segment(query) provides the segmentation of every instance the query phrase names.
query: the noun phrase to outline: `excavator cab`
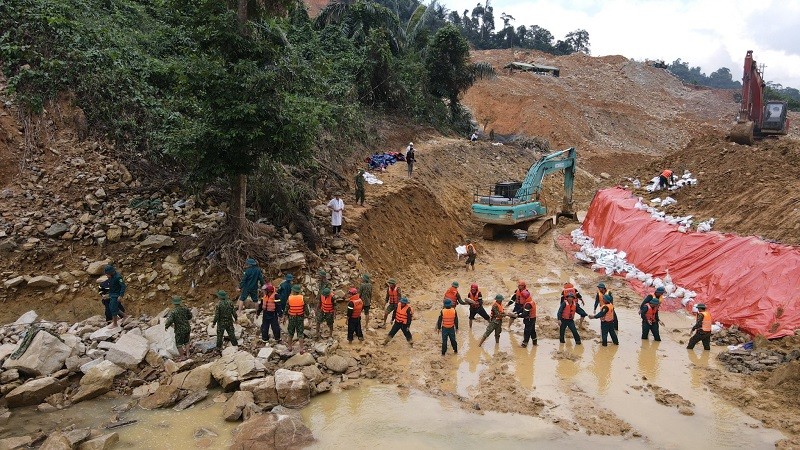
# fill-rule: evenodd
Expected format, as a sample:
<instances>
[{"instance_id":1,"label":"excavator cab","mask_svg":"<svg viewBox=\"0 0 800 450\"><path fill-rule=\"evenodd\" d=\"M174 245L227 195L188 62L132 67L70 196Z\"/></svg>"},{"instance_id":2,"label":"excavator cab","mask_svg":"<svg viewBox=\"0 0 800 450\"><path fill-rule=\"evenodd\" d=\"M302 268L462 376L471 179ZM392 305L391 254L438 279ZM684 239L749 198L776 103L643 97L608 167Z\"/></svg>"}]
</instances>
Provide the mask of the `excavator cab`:
<instances>
[{"instance_id":1,"label":"excavator cab","mask_svg":"<svg viewBox=\"0 0 800 450\"><path fill-rule=\"evenodd\" d=\"M786 119L788 106L786 102L776 101L767 101L765 108L764 119L761 126L762 132L772 132L782 134L785 130L787 121Z\"/></svg>"}]
</instances>

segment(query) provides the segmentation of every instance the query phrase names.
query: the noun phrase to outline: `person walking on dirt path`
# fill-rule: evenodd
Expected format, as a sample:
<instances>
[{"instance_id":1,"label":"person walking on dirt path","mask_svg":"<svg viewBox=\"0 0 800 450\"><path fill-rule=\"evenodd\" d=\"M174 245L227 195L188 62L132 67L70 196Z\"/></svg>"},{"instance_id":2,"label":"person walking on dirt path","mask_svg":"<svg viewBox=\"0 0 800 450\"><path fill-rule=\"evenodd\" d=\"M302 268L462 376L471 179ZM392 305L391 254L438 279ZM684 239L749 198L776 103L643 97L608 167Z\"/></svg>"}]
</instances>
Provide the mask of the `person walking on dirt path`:
<instances>
[{"instance_id":1,"label":"person walking on dirt path","mask_svg":"<svg viewBox=\"0 0 800 450\"><path fill-rule=\"evenodd\" d=\"M235 334L234 323L237 317L235 308L229 300L227 292L219 290L216 295L219 299L218 303L215 310L215 314L211 325L216 328L216 351L221 354L223 343L223 335L227 332L228 338L233 346L238 347L237 339Z\"/></svg>"},{"instance_id":2,"label":"person walking on dirt path","mask_svg":"<svg viewBox=\"0 0 800 450\"><path fill-rule=\"evenodd\" d=\"M613 301L613 295L611 291L607 289L604 283L601 282L597 284L598 291L595 296L595 301L593 310L593 314L597 313L598 305L601 309L605 305L604 296L607 295L611 296ZM614 310L614 329L618 331L618 318Z\"/></svg>"},{"instance_id":3,"label":"person walking on dirt path","mask_svg":"<svg viewBox=\"0 0 800 450\"><path fill-rule=\"evenodd\" d=\"M704 350L709 351L710 349L710 344L712 325L712 317L710 313L706 311L706 305L701 303L701 304L696 305L698 311L696 322L691 331L697 331L689 340L687 347L687 349L692 350L698 342L702 342Z\"/></svg>"},{"instance_id":4,"label":"person walking on dirt path","mask_svg":"<svg viewBox=\"0 0 800 450\"><path fill-rule=\"evenodd\" d=\"M640 306L640 309L648 304L653 300L657 300L659 306L664 299L665 291L664 287L660 286L655 289L654 294L647 295L642 302Z\"/></svg>"},{"instance_id":5,"label":"person walking on dirt path","mask_svg":"<svg viewBox=\"0 0 800 450\"><path fill-rule=\"evenodd\" d=\"M537 314L537 306L535 301L530 297L523 307L523 311L520 316L523 320L524 327L523 334L523 340L520 346L527 349L528 341L531 340L533 346L538 346L538 341L535 327Z\"/></svg>"},{"instance_id":6,"label":"person walking on dirt path","mask_svg":"<svg viewBox=\"0 0 800 450\"><path fill-rule=\"evenodd\" d=\"M521 316L526 301L530 298L530 294L527 289L526 282L520 279L517 284L518 285L517 289L512 295L506 306L514 305L512 313L509 317L508 330L510 331L514 319Z\"/></svg>"},{"instance_id":7,"label":"person walking on dirt path","mask_svg":"<svg viewBox=\"0 0 800 450\"><path fill-rule=\"evenodd\" d=\"M239 301L237 303L238 309L237 313L242 314L244 303L249 296L253 303L259 303L259 287L265 283L263 273L256 260L252 258L248 258L245 262L247 267L243 273L238 290L240 293Z\"/></svg>"},{"instance_id":8,"label":"person walking on dirt path","mask_svg":"<svg viewBox=\"0 0 800 450\"><path fill-rule=\"evenodd\" d=\"M402 331L409 345L413 347L413 340L410 328L413 317L413 311L408 298L402 297L392 316L393 325L383 343L385 347L398 331Z\"/></svg>"},{"instance_id":9,"label":"person walking on dirt path","mask_svg":"<svg viewBox=\"0 0 800 450\"><path fill-rule=\"evenodd\" d=\"M330 332L328 337L333 337L333 332L335 313L333 295L330 288L325 287L320 295L319 305L318 306L316 316L316 335L318 339L322 337L320 333L320 327L322 322L327 323Z\"/></svg>"},{"instance_id":10,"label":"person walking on dirt path","mask_svg":"<svg viewBox=\"0 0 800 450\"><path fill-rule=\"evenodd\" d=\"M339 193L335 193L334 198L328 202L327 206L331 211L331 223L334 235L339 235L342 229L343 215L344 203Z\"/></svg>"},{"instance_id":11,"label":"person walking on dirt path","mask_svg":"<svg viewBox=\"0 0 800 450\"><path fill-rule=\"evenodd\" d=\"M603 299L604 303L600 311L590 318L601 320L601 338L602 346L606 346L609 334L614 345L619 345L618 338L614 326L614 312L613 297L609 294L605 294Z\"/></svg>"},{"instance_id":12,"label":"person walking on dirt path","mask_svg":"<svg viewBox=\"0 0 800 450\"><path fill-rule=\"evenodd\" d=\"M575 286L571 283L567 282L563 286L561 297L562 303L565 299L567 294L572 293L575 299L576 313L581 317L578 326L583 326L585 317L589 316L581 306L584 302L582 296Z\"/></svg>"},{"instance_id":13,"label":"person walking on dirt path","mask_svg":"<svg viewBox=\"0 0 800 450\"><path fill-rule=\"evenodd\" d=\"M304 297L301 293L302 289L300 285L293 285L291 289L291 294L288 298L286 307L288 308L287 313L283 318L284 322L288 320L286 345L289 352L293 352L293 341L295 334L297 336L301 354L305 352L304 343L304 320L306 316L310 314L309 308L304 299Z\"/></svg>"},{"instance_id":14,"label":"person walking on dirt path","mask_svg":"<svg viewBox=\"0 0 800 450\"><path fill-rule=\"evenodd\" d=\"M364 207L365 195L365 186L364 169L360 169L357 174L355 178L355 202L360 204L360 206Z\"/></svg>"},{"instance_id":15,"label":"person walking on dirt path","mask_svg":"<svg viewBox=\"0 0 800 450\"><path fill-rule=\"evenodd\" d=\"M189 309L182 305L182 299L176 296L172 298L173 310L170 312L164 325L166 330L174 325L174 333L176 346L180 353L181 360L188 358L188 346L190 339L191 326L190 322L193 316Z\"/></svg>"},{"instance_id":16,"label":"person walking on dirt path","mask_svg":"<svg viewBox=\"0 0 800 450\"><path fill-rule=\"evenodd\" d=\"M497 294L491 308L490 320L484 333L478 345L480 347L489 336L494 332L496 344L499 344L503 318L506 314L502 303L504 299L503 295Z\"/></svg>"},{"instance_id":17,"label":"person walking on dirt path","mask_svg":"<svg viewBox=\"0 0 800 450\"><path fill-rule=\"evenodd\" d=\"M575 293L569 291L561 302L560 306L557 313L557 317L560 321L559 338L560 343L565 343L565 332L568 327L571 331L576 345L581 345L581 339L576 328L574 321L574 317L577 311L577 303Z\"/></svg>"},{"instance_id":18,"label":"person walking on dirt path","mask_svg":"<svg viewBox=\"0 0 800 450\"><path fill-rule=\"evenodd\" d=\"M483 306L483 299L482 294L477 284L473 283L470 287L470 290L467 295L467 302L470 306L469 325L470 329L472 328L472 324L476 314L488 321L491 319Z\"/></svg>"},{"instance_id":19,"label":"person walking on dirt path","mask_svg":"<svg viewBox=\"0 0 800 450\"><path fill-rule=\"evenodd\" d=\"M362 313L364 317L364 329L369 330L369 314L371 306L372 297L373 293L372 288L372 284L370 280L370 276L367 274L362 274L362 281L358 289L358 293L364 304Z\"/></svg>"},{"instance_id":20,"label":"person walking on dirt path","mask_svg":"<svg viewBox=\"0 0 800 450\"><path fill-rule=\"evenodd\" d=\"M416 161L415 153L415 149L412 142L410 142L407 148L405 157L407 165L407 170L408 176L410 179L413 175L413 168Z\"/></svg>"},{"instance_id":21,"label":"person walking on dirt path","mask_svg":"<svg viewBox=\"0 0 800 450\"><path fill-rule=\"evenodd\" d=\"M659 317L658 313L659 307L659 301L652 297L651 300L640 308L640 315L642 319L642 340L648 340L651 331L653 335L654 341L661 341L659 329Z\"/></svg>"},{"instance_id":22,"label":"person walking on dirt path","mask_svg":"<svg viewBox=\"0 0 800 450\"><path fill-rule=\"evenodd\" d=\"M456 337L456 333L458 329L458 316L453 302L448 298L444 303L444 307L441 311L437 321L436 329L441 332L442 340L442 348L441 353L443 357L446 353L447 349L447 344L448 338L453 349L453 352L457 354L458 350Z\"/></svg>"},{"instance_id":23,"label":"person walking on dirt path","mask_svg":"<svg viewBox=\"0 0 800 450\"><path fill-rule=\"evenodd\" d=\"M475 246L472 243L470 239L466 239L466 256L465 269L469 269L471 267L473 271L475 270L476 250Z\"/></svg>"},{"instance_id":24,"label":"person walking on dirt path","mask_svg":"<svg viewBox=\"0 0 800 450\"><path fill-rule=\"evenodd\" d=\"M664 169L659 176L659 189L666 189L673 185L673 171L669 169Z\"/></svg>"},{"instance_id":25,"label":"person walking on dirt path","mask_svg":"<svg viewBox=\"0 0 800 450\"><path fill-rule=\"evenodd\" d=\"M347 307L348 326L347 335L347 339L349 343L352 343L354 335L358 337L359 341L363 341L364 340L361 322L361 316L363 309L364 302L360 297L356 288L352 287L347 291L350 296Z\"/></svg>"},{"instance_id":26,"label":"person walking on dirt path","mask_svg":"<svg viewBox=\"0 0 800 450\"><path fill-rule=\"evenodd\" d=\"M122 317L120 310L121 297L123 297L126 291L127 287L121 275L114 266L109 264L104 267L104 273L107 277L109 282L109 289L108 293L109 297L109 311L112 321L112 327L114 328L118 327L118 318Z\"/></svg>"},{"instance_id":27,"label":"person walking on dirt path","mask_svg":"<svg viewBox=\"0 0 800 450\"><path fill-rule=\"evenodd\" d=\"M259 302L256 313L256 319L263 312L261 328L261 342L269 342L269 331L271 328L274 339L279 342L281 338L280 319L283 314L283 308L280 306L281 300L276 293L274 287L271 283L267 283L264 288L264 293L261 302Z\"/></svg>"},{"instance_id":28,"label":"person walking on dirt path","mask_svg":"<svg viewBox=\"0 0 800 450\"><path fill-rule=\"evenodd\" d=\"M462 304L464 303L458 291L459 284L457 281L453 281L450 287L445 291L443 301L443 305L448 300L450 300L452 304L454 309L457 304Z\"/></svg>"},{"instance_id":29,"label":"person walking on dirt path","mask_svg":"<svg viewBox=\"0 0 800 450\"><path fill-rule=\"evenodd\" d=\"M292 273L287 273L283 282L279 286L277 290L277 295L276 308L280 309L279 315L283 316L286 311L287 306L288 302L288 298L291 293L293 277Z\"/></svg>"},{"instance_id":30,"label":"person walking on dirt path","mask_svg":"<svg viewBox=\"0 0 800 450\"><path fill-rule=\"evenodd\" d=\"M387 318L389 314L393 313L397 306L401 297L401 292L400 288L396 284L396 279L390 278L387 283L388 285L385 298L385 313L383 318L381 327L385 326Z\"/></svg>"}]
</instances>

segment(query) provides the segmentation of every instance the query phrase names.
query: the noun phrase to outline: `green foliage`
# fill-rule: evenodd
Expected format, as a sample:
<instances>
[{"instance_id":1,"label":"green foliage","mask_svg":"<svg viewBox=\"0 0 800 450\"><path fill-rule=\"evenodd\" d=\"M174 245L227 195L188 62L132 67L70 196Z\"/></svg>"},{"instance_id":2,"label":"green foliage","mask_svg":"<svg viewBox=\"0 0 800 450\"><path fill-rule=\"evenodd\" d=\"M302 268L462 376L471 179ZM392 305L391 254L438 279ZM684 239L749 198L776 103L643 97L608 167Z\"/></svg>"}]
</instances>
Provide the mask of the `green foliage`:
<instances>
[{"instance_id":1,"label":"green foliage","mask_svg":"<svg viewBox=\"0 0 800 450\"><path fill-rule=\"evenodd\" d=\"M703 73L700 67L690 67L688 63L677 59L667 66L667 70L686 83L724 89L741 89L741 82L732 80L734 79L729 69L724 67L719 69L708 76Z\"/></svg>"},{"instance_id":2,"label":"green foliage","mask_svg":"<svg viewBox=\"0 0 800 450\"><path fill-rule=\"evenodd\" d=\"M458 100L459 94L471 86L475 80L475 74L469 64L469 48L467 43L455 26L448 24L436 32L431 41L426 56L425 63L428 74L428 86L430 91L434 96L446 98L450 101L451 113L454 119L458 112Z\"/></svg>"}]
</instances>

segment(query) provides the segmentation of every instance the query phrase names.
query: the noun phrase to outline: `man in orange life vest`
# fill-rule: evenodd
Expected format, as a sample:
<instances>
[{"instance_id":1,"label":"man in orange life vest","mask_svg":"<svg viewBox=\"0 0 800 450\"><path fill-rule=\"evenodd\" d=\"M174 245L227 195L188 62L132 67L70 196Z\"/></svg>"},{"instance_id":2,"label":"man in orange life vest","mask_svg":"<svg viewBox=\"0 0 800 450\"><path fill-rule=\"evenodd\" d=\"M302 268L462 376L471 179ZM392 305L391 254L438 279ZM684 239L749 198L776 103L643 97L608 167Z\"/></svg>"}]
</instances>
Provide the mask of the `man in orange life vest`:
<instances>
[{"instance_id":1,"label":"man in orange life vest","mask_svg":"<svg viewBox=\"0 0 800 450\"><path fill-rule=\"evenodd\" d=\"M647 295L644 299L640 306L640 309L650 303L653 299L657 300L659 306L664 299L665 290L666 289L662 286L655 288L654 294Z\"/></svg>"},{"instance_id":2,"label":"man in orange life vest","mask_svg":"<svg viewBox=\"0 0 800 450\"><path fill-rule=\"evenodd\" d=\"M566 282L568 283L564 283L562 292L561 296L561 300L563 303L568 293L573 293L575 300L576 312L581 318L578 326L582 326L585 318L588 314L585 312L581 306L584 302L581 295L572 283Z\"/></svg>"},{"instance_id":3,"label":"man in orange life vest","mask_svg":"<svg viewBox=\"0 0 800 450\"><path fill-rule=\"evenodd\" d=\"M519 316L523 318L524 329L523 334L523 341L520 345L521 347L526 348L529 340L532 340L532 345L537 346L538 344L535 326L537 314L537 305L531 297L527 290L522 294L525 298L526 302L523 308L523 312Z\"/></svg>"},{"instance_id":4,"label":"man in orange life vest","mask_svg":"<svg viewBox=\"0 0 800 450\"><path fill-rule=\"evenodd\" d=\"M648 340L651 331L653 335L654 341L661 341L659 329L659 318L658 313L660 301L653 297L649 302L641 307L640 311L640 315L642 319L642 340Z\"/></svg>"},{"instance_id":5,"label":"man in orange life vest","mask_svg":"<svg viewBox=\"0 0 800 450\"><path fill-rule=\"evenodd\" d=\"M408 298L402 297L392 316L393 325L387 336L383 342L383 345L387 345L389 341L393 338L398 331L402 331L409 345L413 347L412 335L410 331L410 327L413 316L413 311L409 304Z\"/></svg>"},{"instance_id":6,"label":"man in orange life vest","mask_svg":"<svg viewBox=\"0 0 800 450\"><path fill-rule=\"evenodd\" d=\"M601 320L601 332L602 346L607 346L607 341L609 334L614 345L619 345L618 339L614 327L614 310L613 299L610 294L605 294L603 299L604 303L599 313L593 316L592 318Z\"/></svg>"},{"instance_id":7,"label":"man in orange life vest","mask_svg":"<svg viewBox=\"0 0 800 450\"><path fill-rule=\"evenodd\" d=\"M499 345L500 336L502 329L502 318L507 315L504 311L503 305L502 303L504 299L503 295L497 294L494 302L491 308L490 320L488 324L485 332L481 340L478 345L481 346L488 337L493 331L495 335L495 340Z\"/></svg>"},{"instance_id":8,"label":"man in orange life vest","mask_svg":"<svg viewBox=\"0 0 800 450\"><path fill-rule=\"evenodd\" d=\"M669 169L664 169L659 177L659 189L665 189L673 185L673 171Z\"/></svg>"},{"instance_id":9,"label":"man in orange life vest","mask_svg":"<svg viewBox=\"0 0 800 450\"><path fill-rule=\"evenodd\" d=\"M261 327L261 341L266 343L269 339L269 330L272 329L273 335L276 341L280 341L280 329L279 320L283 313L283 308L279 307L280 299L276 294L274 287L271 283L267 283L264 287L265 291L261 302L257 305L256 318L263 312L263 317Z\"/></svg>"},{"instance_id":10,"label":"man in orange life vest","mask_svg":"<svg viewBox=\"0 0 800 450\"><path fill-rule=\"evenodd\" d=\"M293 285L291 289L292 293L288 298L287 303L287 315L284 316L284 321L286 321L288 316L287 335L287 340L286 345L290 353L293 349L293 339L295 334L297 335L300 348L300 353L304 353L304 319L310 310L303 297L300 285Z\"/></svg>"},{"instance_id":11,"label":"man in orange life vest","mask_svg":"<svg viewBox=\"0 0 800 450\"><path fill-rule=\"evenodd\" d=\"M524 306L530 296L529 292L527 289L525 281L519 280L518 283L518 287L512 295L506 306L510 306L512 303L514 304L513 313L508 315L509 319L508 330L510 331L513 321L523 313Z\"/></svg>"},{"instance_id":12,"label":"man in orange life vest","mask_svg":"<svg viewBox=\"0 0 800 450\"><path fill-rule=\"evenodd\" d=\"M385 326L386 320L389 314L394 312L398 304L401 297L401 292L400 288L396 284L396 280L392 278L387 281L388 285L385 298L386 306L385 313L383 319L383 323L381 327Z\"/></svg>"},{"instance_id":13,"label":"man in orange life vest","mask_svg":"<svg viewBox=\"0 0 800 450\"><path fill-rule=\"evenodd\" d=\"M358 337L359 341L364 341L361 323L361 316L364 304L358 293L358 289L352 287L347 291L350 296L347 307L348 326L347 337L348 342L352 343L354 335Z\"/></svg>"},{"instance_id":14,"label":"man in orange life vest","mask_svg":"<svg viewBox=\"0 0 800 450\"><path fill-rule=\"evenodd\" d=\"M450 288L448 288L444 294L443 303L450 299L454 309L457 304L462 304L464 303L458 291L459 284L457 281L453 281Z\"/></svg>"},{"instance_id":15,"label":"man in orange life vest","mask_svg":"<svg viewBox=\"0 0 800 450\"><path fill-rule=\"evenodd\" d=\"M698 304L697 306L698 311L696 324L692 327L692 331L697 331L690 339L687 346L687 349L693 349L698 342L702 341L704 350L710 350L710 343L712 324L712 318L710 313L706 311L706 304Z\"/></svg>"},{"instance_id":16,"label":"man in orange life vest","mask_svg":"<svg viewBox=\"0 0 800 450\"><path fill-rule=\"evenodd\" d=\"M560 322L559 339L560 343L565 343L565 332L568 327L571 331L576 345L581 345L581 339L577 331L574 321L574 317L578 308L574 292L568 292L561 302L557 315Z\"/></svg>"},{"instance_id":17,"label":"man in orange life vest","mask_svg":"<svg viewBox=\"0 0 800 450\"><path fill-rule=\"evenodd\" d=\"M456 311L451 300L447 299L444 303L444 309L441 310L436 327L437 331L441 331L442 337L442 349L441 353L443 357L447 349L447 340L449 339L454 352L457 353L456 331L458 330L458 319Z\"/></svg>"},{"instance_id":18,"label":"man in orange life vest","mask_svg":"<svg viewBox=\"0 0 800 450\"><path fill-rule=\"evenodd\" d=\"M604 298L605 294L611 296L613 301L613 295L610 290L607 289L604 283L601 282L597 284L598 291L595 296L595 301L593 310L593 314L596 314L598 306L601 308L605 305ZM614 329L618 331L618 318L614 310Z\"/></svg>"},{"instance_id":19,"label":"man in orange life vest","mask_svg":"<svg viewBox=\"0 0 800 450\"><path fill-rule=\"evenodd\" d=\"M333 331L333 327L335 316L335 312L333 296L329 287L324 287L321 292L320 299L316 313L316 334L318 338L321 338L320 329L322 322L326 322L329 328L329 337L332 337Z\"/></svg>"},{"instance_id":20,"label":"man in orange life vest","mask_svg":"<svg viewBox=\"0 0 800 450\"><path fill-rule=\"evenodd\" d=\"M467 302L470 306L469 327L472 328L472 322L477 314L489 322L490 318L482 305L483 301L482 294L477 284L473 283L470 288L470 290L467 295Z\"/></svg>"}]
</instances>

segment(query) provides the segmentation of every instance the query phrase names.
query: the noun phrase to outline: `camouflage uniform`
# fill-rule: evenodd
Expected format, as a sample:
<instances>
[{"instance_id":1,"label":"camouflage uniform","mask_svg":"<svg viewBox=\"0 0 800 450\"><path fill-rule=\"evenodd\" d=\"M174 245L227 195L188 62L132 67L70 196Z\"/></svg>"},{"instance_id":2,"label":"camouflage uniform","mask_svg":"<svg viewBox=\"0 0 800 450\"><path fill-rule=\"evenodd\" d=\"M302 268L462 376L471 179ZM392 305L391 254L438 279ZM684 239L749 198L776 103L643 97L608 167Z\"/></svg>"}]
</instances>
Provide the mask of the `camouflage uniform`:
<instances>
[{"instance_id":1,"label":"camouflage uniform","mask_svg":"<svg viewBox=\"0 0 800 450\"><path fill-rule=\"evenodd\" d=\"M363 309L363 313L368 315L369 313L372 297L372 286L371 282L367 278L359 285L358 292L360 297L364 303Z\"/></svg>"},{"instance_id":2,"label":"camouflage uniform","mask_svg":"<svg viewBox=\"0 0 800 450\"><path fill-rule=\"evenodd\" d=\"M365 197L365 185L364 172L362 169L355 178L355 199L356 203L360 203L361 207L364 205Z\"/></svg>"},{"instance_id":3,"label":"camouflage uniform","mask_svg":"<svg viewBox=\"0 0 800 450\"><path fill-rule=\"evenodd\" d=\"M223 341L223 333L227 333L230 340L233 346L238 346L238 345L233 324L236 318L236 312L232 303L228 300L227 295L221 297L219 302L216 307L215 313L212 325L216 325L216 348L220 350L222 349Z\"/></svg>"},{"instance_id":4,"label":"camouflage uniform","mask_svg":"<svg viewBox=\"0 0 800 450\"><path fill-rule=\"evenodd\" d=\"M503 317L497 304L497 301L492 305L491 312L491 318L487 326L487 328L483 336L483 340L487 339L494 331L496 342L499 342L500 336L502 329L502 319Z\"/></svg>"},{"instance_id":5,"label":"camouflage uniform","mask_svg":"<svg viewBox=\"0 0 800 450\"><path fill-rule=\"evenodd\" d=\"M180 347L189 343L190 332L191 330L190 321L193 317L191 311L179 303L170 313L165 323L165 329L166 329L174 325L175 331L175 338L176 346Z\"/></svg>"}]
</instances>

